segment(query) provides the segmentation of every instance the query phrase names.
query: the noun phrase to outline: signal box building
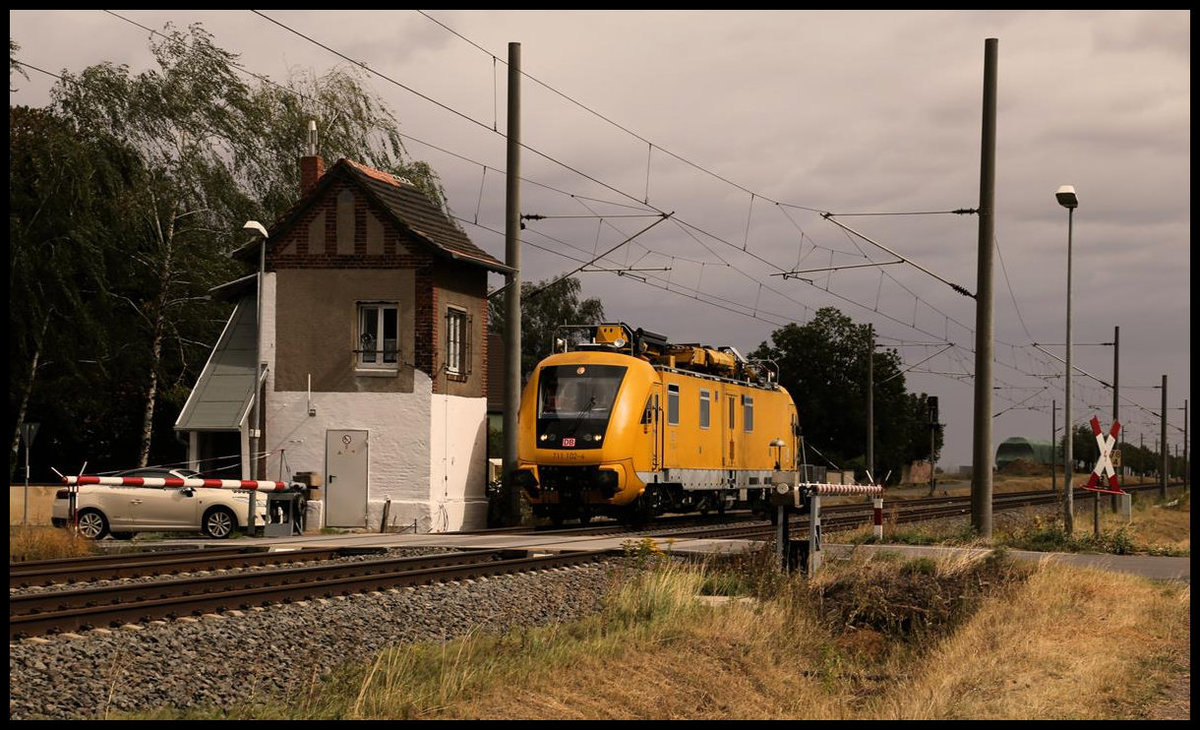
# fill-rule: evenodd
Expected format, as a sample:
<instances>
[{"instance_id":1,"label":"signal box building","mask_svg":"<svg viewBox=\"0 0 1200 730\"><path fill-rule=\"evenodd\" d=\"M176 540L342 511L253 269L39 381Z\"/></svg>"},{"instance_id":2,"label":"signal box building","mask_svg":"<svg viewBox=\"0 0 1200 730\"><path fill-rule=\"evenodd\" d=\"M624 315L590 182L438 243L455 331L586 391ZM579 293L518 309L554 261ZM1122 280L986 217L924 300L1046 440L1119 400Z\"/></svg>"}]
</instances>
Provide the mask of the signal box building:
<instances>
[{"instance_id":1,"label":"signal box building","mask_svg":"<svg viewBox=\"0 0 1200 730\"><path fill-rule=\"evenodd\" d=\"M302 159L301 199L268 229L265 244L258 236L234 253L253 273L212 290L213 296L236 305L174 428L187 442L191 466L207 475L222 473L236 478L307 479L314 487L307 517L309 531L320 527L381 529L439 532L480 527L486 525L487 427L487 276L509 269L479 248L432 202L410 183L344 158L325 170L323 159L313 154ZM261 355L259 408L255 408L254 365L258 350ZM262 266L261 302L257 287Z\"/></svg>"}]
</instances>

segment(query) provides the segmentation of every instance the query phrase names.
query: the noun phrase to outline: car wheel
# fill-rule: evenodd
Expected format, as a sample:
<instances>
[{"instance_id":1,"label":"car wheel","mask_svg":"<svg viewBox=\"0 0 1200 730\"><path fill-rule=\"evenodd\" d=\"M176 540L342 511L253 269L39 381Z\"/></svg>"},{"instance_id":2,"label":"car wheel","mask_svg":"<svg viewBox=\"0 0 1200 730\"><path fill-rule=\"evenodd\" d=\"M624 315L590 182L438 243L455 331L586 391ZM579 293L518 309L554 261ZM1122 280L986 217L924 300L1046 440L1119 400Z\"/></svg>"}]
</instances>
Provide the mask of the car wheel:
<instances>
[{"instance_id":1,"label":"car wheel","mask_svg":"<svg viewBox=\"0 0 1200 730\"><path fill-rule=\"evenodd\" d=\"M232 511L224 507L215 507L206 512L203 521L202 527L204 534L212 538L221 539L228 538L236 527L237 523L235 516Z\"/></svg>"},{"instance_id":2,"label":"car wheel","mask_svg":"<svg viewBox=\"0 0 1200 730\"><path fill-rule=\"evenodd\" d=\"M132 540L135 534L134 532L112 532L111 535L115 540Z\"/></svg>"},{"instance_id":3,"label":"car wheel","mask_svg":"<svg viewBox=\"0 0 1200 730\"><path fill-rule=\"evenodd\" d=\"M104 537L109 531L108 521L102 513L94 509L84 509L77 514L77 523L80 534L89 539L98 540Z\"/></svg>"}]
</instances>

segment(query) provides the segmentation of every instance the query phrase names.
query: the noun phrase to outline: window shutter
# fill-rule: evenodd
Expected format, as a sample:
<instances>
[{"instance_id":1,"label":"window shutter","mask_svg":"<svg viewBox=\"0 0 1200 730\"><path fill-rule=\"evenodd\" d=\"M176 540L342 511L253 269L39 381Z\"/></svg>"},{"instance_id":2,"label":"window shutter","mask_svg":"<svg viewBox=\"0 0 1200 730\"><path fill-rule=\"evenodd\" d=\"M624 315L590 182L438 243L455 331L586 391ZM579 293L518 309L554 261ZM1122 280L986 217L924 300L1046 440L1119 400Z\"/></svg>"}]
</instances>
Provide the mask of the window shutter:
<instances>
[{"instance_id":1,"label":"window shutter","mask_svg":"<svg viewBox=\"0 0 1200 730\"><path fill-rule=\"evenodd\" d=\"M469 375L472 373L472 369L473 359L472 355L473 335L473 315L466 316L466 326L463 334L464 362L464 374Z\"/></svg>"}]
</instances>

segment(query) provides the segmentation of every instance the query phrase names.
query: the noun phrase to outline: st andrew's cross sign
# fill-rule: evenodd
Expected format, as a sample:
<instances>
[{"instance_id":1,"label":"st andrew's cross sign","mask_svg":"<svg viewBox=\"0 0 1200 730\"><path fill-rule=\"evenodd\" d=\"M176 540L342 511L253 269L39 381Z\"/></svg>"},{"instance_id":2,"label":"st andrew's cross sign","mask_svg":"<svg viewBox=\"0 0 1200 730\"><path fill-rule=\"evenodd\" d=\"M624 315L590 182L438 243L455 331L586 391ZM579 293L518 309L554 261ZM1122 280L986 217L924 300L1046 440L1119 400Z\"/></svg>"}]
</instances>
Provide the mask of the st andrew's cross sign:
<instances>
[{"instance_id":1,"label":"st andrew's cross sign","mask_svg":"<svg viewBox=\"0 0 1200 730\"><path fill-rule=\"evenodd\" d=\"M1117 435L1120 429L1120 423L1115 420L1108 436L1103 435L1098 418L1094 416L1090 422L1099 447L1100 455L1087 484L1082 487L1088 490L1116 494L1125 494L1119 484L1111 458ZM1106 477L1108 489L1101 486L1101 477Z\"/></svg>"}]
</instances>

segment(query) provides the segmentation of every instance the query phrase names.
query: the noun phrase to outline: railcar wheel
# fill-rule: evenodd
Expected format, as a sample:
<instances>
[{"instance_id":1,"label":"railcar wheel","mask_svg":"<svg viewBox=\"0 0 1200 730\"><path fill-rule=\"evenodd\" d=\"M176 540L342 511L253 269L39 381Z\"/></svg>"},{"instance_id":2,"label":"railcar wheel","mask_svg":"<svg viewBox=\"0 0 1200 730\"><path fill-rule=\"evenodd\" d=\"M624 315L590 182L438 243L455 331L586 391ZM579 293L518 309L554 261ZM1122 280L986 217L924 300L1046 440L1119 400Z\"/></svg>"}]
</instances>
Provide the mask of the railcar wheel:
<instances>
[{"instance_id":1,"label":"railcar wheel","mask_svg":"<svg viewBox=\"0 0 1200 730\"><path fill-rule=\"evenodd\" d=\"M104 515L97 510L88 508L79 512L77 516L77 523L80 534L88 539L97 540L101 539L108 533L109 529L108 521Z\"/></svg>"},{"instance_id":2,"label":"railcar wheel","mask_svg":"<svg viewBox=\"0 0 1200 730\"><path fill-rule=\"evenodd\" d=\"M214 507L205 514L202 525L203 532L209 537L219 539L228 538L236 527L237 523L235 515L228 509L224 507Z\"/></svg>"}]
</instances>

